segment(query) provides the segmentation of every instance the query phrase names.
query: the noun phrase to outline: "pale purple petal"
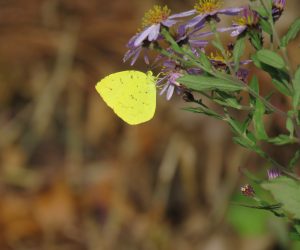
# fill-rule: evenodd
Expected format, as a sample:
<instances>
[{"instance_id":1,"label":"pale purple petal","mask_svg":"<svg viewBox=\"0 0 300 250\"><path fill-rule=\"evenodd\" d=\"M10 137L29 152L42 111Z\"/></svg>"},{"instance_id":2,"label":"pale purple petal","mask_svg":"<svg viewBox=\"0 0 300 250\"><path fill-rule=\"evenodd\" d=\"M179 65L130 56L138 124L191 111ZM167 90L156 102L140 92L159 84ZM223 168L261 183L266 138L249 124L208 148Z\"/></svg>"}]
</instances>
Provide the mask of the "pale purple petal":
<instances>
[{"instance_id":1,"label":"pale purple petal","mask_svg":"<svg viewBox=\"0 0 300 250\"><path fill-rule=\"evenodd\" d=\"M201 33L197 33L193 35L193 38L200 38L209 36L215 34L212 32L205 32Z\"/></svg>"},{"instance_id":2,"label":"pale purple petal","mask_svg":"<svg viewBox=\"0 0 300 250\"><path fill-rule=\"evenodd\" d=\"M169 87L169 83L168 83L166 84L165 84L163 88L160 92L160 95L163 95L168 88Z\"/></svg>"},{"instance_id":3,"label":"pale purple petal","mask_svg":"<svg viewBox=\"0 0 300 250\"><path fill-rule=\"evenodd\" d=\"M177 21L175 20L167 19L161 22L164 26L169 27L170 27L177 23Z\"/></svg>"},{"instance_id":4,"label":"pale purple petal","mask_svg":"<svg viewBox=\"0 0 300 250\"><path fill-rule=\"evenodd\" d=\"M236 15L240 13L240 12L244 10L244 8L242 7L238 8L228 8L222 9L217 11L217 13L221 14L232 15Z\"/></svg>"},{"instance_id":5,"label":"pale purple petal","mask_svg":"<svg viewBox=\"0 0 300 250\"><path fill-rule=\"evenodd\" d=\"M180 18L190 16L196 14L196 10L192 9L194 10L191 10L184 12L179 13L171 15L170 17L169 15L169 19L178 18Z\"/></svg>"},{"instance_id":6,"label":"pale purple petal","mask_svg":"<svg viewBox=\"0 0 300 250\"><path fill-rule=\"evenodd\" d=\"M135 47L133 48L128 50L125 54L123 58L123 62L127 62L126 61L137 53L139 53L139 49L140 50L142 49L139 47Z\"/></svg>"},{"instance_id":7,"label":"pale purple petal","mask_svg":"<svg viewBox=\"0 0 300 250\"><path fill-rule=\"evenodd\" d=\"M158 86L165 80L166 80L168 76L167 75L159 79L156 83Z\"/></svg>"},{"instance_id":8,"label":"pale purple petal","mask_svg":"<svg viewBox=\"0 0 300 250\"><path fill-rule=\"evenodd\" d=\"M236 30L233 31L230 35L233 37L240 35L242 32L246 30L247 26L243 25L242 26L238 26L237 25Z\"/></svg>"},{"instance_id":9,"label":"pale purple petal","mask_svg":"<svg viewBox=\"0 0 300 250\"><path fill-rule=\"evenodd\" d=\"M178 27L177 34L178 32L178 37L180 37L180 38L185 35L185 25L181 25Z\"/></svg>"},{"instance_id":10,"label":"pale purple petal","mask_svg":"<svg viewBox=\"0 0 300 250\"><path fill-rule=\"evenodd\" d=\"M142 50L142 47L138 47L135 51L135 53L134 57L133 57L130 65L133 66L140 54Z\"/></svg>"},{"instance_id":11,"label":"pale purple petal","mask_svg":"<svg viewBox=\"0 0 300 250\"><path fill-rule=\"evenodd\" d=\"M170 84L167 91L166 98L168 100L170 100L174 92L175 86L172 84Z\"/></svg>"},{"instance_id":12,"label":"pale purple petal","mask_svg":"<svg viewBox=\"0 0 300 250\"><path fill-rule=\"evenodd\" d=\"M148 66L150 62L149 63L149 58L147 52L145 52L144 55L144 61Z\"/></svg>"},{"instance_id":13,"label":"pale purple petal","mask_svg":"<svg viewBox=\"0 0 300 250\"><path fill-rule=\"evenodd\" d=\"M190 39L189 42L190 43L192 47L205 47L208 43L208 41L202 40L194 40Z\"/></svg>"},{"instance_id":14,"label":"pale purple petal","mask_svg":"<svg viewBox=\"0 0 300 250\"><path fill-rule=\"evenodd\" d=\"M151 41L156 40L159 34L160 28L160 24L154 24L156 25L152 25L151 31L148 36L148 40Z\"/></svg>"},{"instance_id":15,"label":"pale purple petal","mask_svg":"<svg viewBox=\"0 0 300 250\"><path fill-rule=\"evenodd\" d=\"M138 47L138 46L142 45L143 42L149 35L155 27L154 26L156 25L151 25L151 26L145 29L145 30L138 34L138 35L135 41L134 42L134 46Z\"/></svg>"},{"instance_id":16,"label":"pale purple petal","mask_svg":"<svg viewBox=\"0 0 300 250\"><path fill-rule=\"evenodd\" d=\"M202 15L198 15L190 20L185 26L186 29L189 28L196 26L198 24L203 22L208 15L209 14L202 14L204 15L200 14Z\"/></svg>"},{"instance_id":17,"label":"pale purple petal","mask_svg":"<svg viewBox=\"0 0 300 250\"><path fill-rule=\"evenodd\" d=\"M281 177L281 171L279 169L275 168L270 168L272 169L269 169L268 168L267 173L269 180L272 180L279 177L280 175Z\"/></svg>"},{"instance_id":18,"label":"pale purple petal","mask_svg":"<svg viewBox=\"0 0 300 250\"><path fill-rule=\"evenodd\" d=\"M135 40L136 40L139 35L139 33L135 35L129 40L128 44L127 42L127 47L133 47L134 45Z\"/></svg>"},{"instance_id":19,"label":"pale purple petal","mask_svg":"<svg viewBox=\"0 0 300 250\"><path fill-rule=\"evenodd\" d=\"M231 26L233 27L228 27L218 28L217 31L220 32L232 31L238 29L236 27L238 26Z\"/></svg>"},{"instance_id":20,"label":"pale purple petal","mask_svg":"<svg viewBox=\"0 0 300 250\"><path fill-rule=\"evenodd\" d=\"M204 19L201 23L201 25L197 24L197 27L193 27L195 28L189 33L189 36L193 35L193 34L198 32L200 30L205 27L205 21Z\"/></svg>"},{"instance_id":21,"label":"pale purple petal","mask_svg":"<svg viewBox=\"0 0 300 250\"><path fill-rule=\"evenodd\" d=\"M252 60L249 59L247 60L240 61L241 66L242 65L246 65L253 62L252 61Z\"/></svg>"},{"instance_id":22,"label":"pale purple petal","mask_svg":"<svg viewBox=\"0 0 300 250\"><path fill-rule=\"evenodd\" d=\"M187 70L187 73L193 75L203 74L203 71L201 69L197 68L191 68Z\"/></svg>"},{"instance_id":23,"label":"pale purple petal","mask_svg":"<svg viewBox=\"0 0 300 250\"><path fill-rule=\"evenodd\" d=\"M123 58L123 62L125 62L132 56L133 52L132 50L128 50L125 54Z\"/></svg>"},{"instance_id":24,"label":"pale purple petal","mask_svg":"<svg viewBox=\"0 0 300 250\"><path fill-rule=\"evenodd\" d=\"M228 27L218 28L217 31L220 32L234 31L230 33L232 34L231 35L232 37L237 36L243 32L246 28L246 26L244 25L239 25L241 26L236 26Z\"/></svg>"},{"instance_id":25,"label":"pale purple petal","mask_svg":"<svg viewBox=\"0 0 300 250\"><path fill-rule=\"evenodd\" d=\"M163 65L164 67L170 69L174 69L176 67L176 63L173 61L168 60L164 62Z\"/></svg>"}]
</instances>

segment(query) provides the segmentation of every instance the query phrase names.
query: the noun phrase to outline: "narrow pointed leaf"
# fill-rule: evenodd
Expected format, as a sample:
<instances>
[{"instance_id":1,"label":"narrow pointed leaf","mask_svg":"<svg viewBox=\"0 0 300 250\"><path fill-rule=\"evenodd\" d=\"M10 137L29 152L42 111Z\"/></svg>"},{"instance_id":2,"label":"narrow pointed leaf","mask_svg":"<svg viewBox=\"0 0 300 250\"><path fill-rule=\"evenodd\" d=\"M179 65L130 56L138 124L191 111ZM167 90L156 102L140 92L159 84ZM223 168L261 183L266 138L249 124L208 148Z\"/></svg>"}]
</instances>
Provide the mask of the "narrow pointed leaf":
<instances>
[{"instance_id":1,"label":"narrow pointed leaf","mask_svg":"<svg viewBox=\"0 0 300 250\"><path fill-rule=\"evenodd\" d=\"M255 101L255 110L253 116L253 120L256 138L260 140L264 140L268 138L265 129L263 117L265 113L265 107L261 100L260 100L256 98ZM251 81L251 87L258 95L259 93L259 85L256 76L254 76Z\"/></svg>"},{"instance_id":2,"label":"narrow pointed leaf","mask_svg":"<svg viewBox=\"0 0 300 250\"><path fill-rule=\"evenodd\" d=\"M290 161L289 164L289 168L291 169L296 165L300 158L300 149L296 151L293 157Z\"/></svg>"},{"instance_id":3,"label":"narrow pointed leaf","mask_svg":"<svg viewBox=\"0 0 300 250\"><path fill-rule=\"evenodd\" d=\"M238 38L234 46L233 55L234 63L234 67L235 73L238 70L240 62L240 59L244 52L245 46L245 36L242 36Z\"/></svg>"},{"instance_id":4,"label":"narrow pointed leaf","mask_svg":"<svg viewBox=\"0 0 300 250\"><path fill-rule=\"evenodd\" d=\"M268 142L276 145L280 145L293 144L297 142L297 139L295 137L291 137L287 135L283 134L281 134L276 137L270 138L267 140Z\"/></svg>"},{"instance_id":5,"label":"narrow pointed leaf","mask_svg":"<svg viewBox=\"0 0 300 250\"><path fill-rule=\"evenodd\" d=\"M259 23L264 32L269 33L267 34L272 35L273 33L272 28L268 20L263 19L265 18L260 18L260 19Z\"/></svg>"},{"instance_id":6,"label":"narrow pointed leaf","mask_svg":"<svg viewBox=\"0 0 300 250\"><path fill-rule=\"evenodd\" d=\"M178 82L182 84L189 89L195 91L219 90L226 91L238 91L244 89L244 87L230 80L225 80L214 77L209 76L189 75L184 75L184 76L177 79Z\"/></svg>"},{"instance_id":7,"label":"narrow pointed leaf","mask_svg":"<svg viewBox=\"0 0 300 250\"><path fill-rule=\"evenodd\" d=\"M287 96L291 96L292 94L288 87L289 83L289 76L286 71L281 69L277 69L262 62L258 59L257 54L255 54L251 56L251 58L255 66L267 72L271 76L272 80L272 82L278 91Z\"/></svg>"},{"instance_id":8,"label":"narrow pointed leaf","mask_svg":"<svg viewBox=\"0 0 300 250\"><path fill-rule=\"evenodd\" d=\"M223 117L214 111L209 109L207 109L203 107L195 107L197 108L191 107L186 107L188 108L183 108L183 110L195 113L199 113L207 115L215 118L221 120L223 120Z\"/></svg>"},{"instance_id":9,"label":"narrow pointed leaf","mask_svg":"<svg viewBox=\"0 0 300 250\"><path fill-rule=\"evenodd\" d=\"M281 39L281 47L286 47L290 41L296 37L300 30L300 18L299 18L293 22L285 36Z\"/></svg>"},{"instance_id":10,"label":"narrow pointed leaf","mask_svg":"<svg viewBox=\"0 0 300 250\"><path fill-rule=\"evenodd\" d=\"M199 60L201 64L205 69L205 70L210 71L212 68L211 62L210 61L205 54L205 52L204 54L201 50L199 51L200 55Z\"/></svg>"},{"instance_id":11,"label":"narrow pointed leaf","mask_svg":"<svg viewBox=\"0 0 300 250\"><path fill-rule=\"evenodd\" d=\"M282 69L285 67L285 63L281 56L276 53L273 51L266 49L260 49L256 54L258 60L263 63L278 69Z\"/></svg>"},{"instance_id":12,"label":"narrow pointed leaf","mask_svg":"<svg viewBox=\"0 0 300 250\"><path fill-rule=\"evenodd\" d=\"M293 97L293 107L296 108L299 106L300 96L300 67L298 67L297 71L296 71L293 83L294 92Z\"/></svg>"}]
</instances>

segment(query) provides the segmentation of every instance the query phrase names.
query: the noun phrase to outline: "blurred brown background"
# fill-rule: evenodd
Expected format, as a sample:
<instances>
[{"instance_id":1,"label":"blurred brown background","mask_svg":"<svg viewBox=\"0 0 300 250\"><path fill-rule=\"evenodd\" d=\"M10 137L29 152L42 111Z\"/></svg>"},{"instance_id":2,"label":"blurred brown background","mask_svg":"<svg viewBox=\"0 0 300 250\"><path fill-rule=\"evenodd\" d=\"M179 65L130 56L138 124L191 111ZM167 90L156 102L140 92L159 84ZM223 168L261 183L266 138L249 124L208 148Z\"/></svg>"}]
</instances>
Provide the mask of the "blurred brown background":
<instances>
[{"instance_id":1,"label":"blurred brown background","mask_svg":"<svg viewBox=\"0 0 300 250\"><path fill-rule=\"evenodd\" d=\"M239 185L244 181L238 167L260 167L263 161L232 143L230 130L225 124L203 116L185 112L180 109L186 105L178 96L167 102L163 96L158 98L158 110L153 120L140 126L129 126L120 121L103 102L94 89L96 82L107 74L129 68L129 64L122 64L122 57L126 50L125 45L138 28L144 12L157 2L152 1L56 0L1 0L0 5L0 198L0 250L56 249L91 250L113 249L124 250L188 249L221 250L289 249L287 239L279 239L271 229L274 225L267 220L263 233L245 236L226 219L230 197L239 190ZM285 31L298 14L300 5L298 0L289 0L287 10L278 25L281 33ZM194 5L192 0L160 1L161 5L167 3L176 12L190 9ZM226 5L230 6L247 1L226 1ZM297 42L292 43L290 50L299 52ZM143 63L135 65L136 69L147 70ZM294 66L299 62L299 57L293 56Z\"/></svg>"}]
</instances>

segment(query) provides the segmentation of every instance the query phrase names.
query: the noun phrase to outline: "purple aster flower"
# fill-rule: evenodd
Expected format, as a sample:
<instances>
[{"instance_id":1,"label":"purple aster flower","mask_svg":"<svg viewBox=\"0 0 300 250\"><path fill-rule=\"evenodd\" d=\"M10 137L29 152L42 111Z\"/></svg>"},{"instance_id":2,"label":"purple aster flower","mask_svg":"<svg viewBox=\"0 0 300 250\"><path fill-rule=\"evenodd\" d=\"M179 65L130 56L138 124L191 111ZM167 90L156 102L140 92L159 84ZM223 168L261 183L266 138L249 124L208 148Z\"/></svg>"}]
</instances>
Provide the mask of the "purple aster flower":
<instances>
[{"instance_id":1,"label":"purple aster flower","mask_svg":"<svg viewBox=\"0 0 300 250\"><path fill-rule=\"evenodd\" d=\"M218 53L213 53L211 52L209 56L208 54L208 57L213 65L216 67L214 68L222 68L227 67L225 59L222 54ZM227 59L229 60L229 63L233 65L234 64L232 60L232 51L228 49L228 50L225 51ZM242 60L241 62L240 60L240 65L246 65L252 62L252 60Z\"/></svg>"},{"instance_id":2,"label":"purple aster flower","mask_svg":"<svg viewBox=\"0 0 300 250\"><path fill-rule=\"evenodd\" d=\"M123 61L125 62L131 58L131 66L135 63L140 54L144 48L148 48L151 43L152 42L156 41L161 37L160 34L161 27L164 26L169 28L177 23L179 18L185 17L190 15L190 11L180 13L172 15L170 15L170 11L167 6L163 7L156 5L146 13L142 21L142 25L143 29L138 33L131 38L127 45L128 50L124 56ZM149 61L147 54L145 54L144 59L147 65Z\"/></svg>"},{"instance_id":3,"label":"purple aster flower","mask_svg":"<svg viewBox=\"0 0 300 250\"><path fill-rule=\"evenodd\" d=\"M160 96L166 93L166 100L170 100L172 96L175 91L179 94L182 92L180 83L176 82L178 81L176 80L184 74L180 72L181 70L179 65L178 65L173 61L168 60L164 62L162 71L163 77L158 80L157 85L159 86L163 86L160 92Z\"/></svg>"},{"instance_id":4,"label":"purple aster flower","mask_svg":"<svg viewBox=\"0 0 300 250\"><path fill-rule=\"evenodd\" d=\"M249 74L249 71L247 69L243 68L239 68L237 72L236 73L237 78L242 81L245 82L247 82L247 78Z\"/></svg>"},{"instance_id":5,"label":"purple aster flower","mask_svg":"<svg viewBox=\"0 0 300 250\"><path fill-rule=\"evenodd\" d=\"M160 30L162 26L168 27L169 28L177 23L179 21L176 19L181 18L190 15L190 11L180 13L172 15L170 15L171 11L169 10L167 6L162 7L158 5L155 5L154 7L147 12L146 12L142 22L142 27L144 27L144 29L139 33L137 35L134 40L134 46L139 46L146 40L150 42L155 41L159 38Z\"/></svg>"},{"instance_id":6,"label":"purple aster flower","mask_svg":"<svg viewBox=\"0 0 300 250\"><path fill-rule=\"evenodd\" d=\"M231 31L231 36L234 37L239 35L243 33L248 28L257 28L259 20L259 17L258 13L254 11L249 8L244 8L242 12L242 16L234 20L232 27L222 28L218 29L224 32L227 31Z\"/></svg>"},{"instance_id":7,"label":"purple aster flower","mask_svg":"<svg viewBox=\"0 0 300 250\"><path fill-rule=\"evenodd\" d=\"M130 65L133 66L136 61L141 53L143 49L148 47L149 46L144 43L143 45L135 46L134 47L134 42L138 34L137 34L131 38L127 45L128 50L125 54L123 58L123 62L125 62L130 59L131 59L131 61ZM144 55L144 60L146 64L149 64L149 60L146 51Z\"/></svg>"},{"instance_id":8,"label":"purple aster flower","mask_svg":"<svg viewBox=\"0 0 300 250\"><path fill-rule=\"evenodd\" d=\"M272 7L272 12L273 20L276 21L281 17L282 13L283 12L286 5L286 0L273 0Z\"/></svg>"},{"instance_id":9,"label":"purple aster flower","mask_svg":"<svg viewBox=\"0 0 300 250\"><path fill-rule=\"evenodd\" d=\"M271 180L276 178L280 176L281 176L281 171L279 169L275 168L272 168L267 170L268 179Z\"/></svg>"},{"instance_id":10,"label":"purple aster flower","mask_svg":"<svg viewBox=\"0 0 300 250\"><path fill-rule=\"evenodd\" d=\"M244 9L240 7L238 8L228 8L220 9L222 1L218 0L198 0L198 1L195 5L193 11L190 11L191 15L195 15L196 13L196 16L194 17L189 21L185 24L185 29L192 28L196 28L196 29L202 26L209 18L213 18L218 21L219 21L218 14L230 15L230 16L239 14L239 13Z\"/></svg>"},{"instance_id":11,"label":"purple aster flower","mask_svg":"<svg viewBox=\"0 0 300 250\"><path fill-rule=\"evenodd\" d=\"M208 57L210 60L213 66L218 69L223 69L227 68L226 62L225 59L222 54L218 53L219 52L215 53L211 52L209 56L208 54ZM229 50L227 50L225 51L227 59L230 60L232 59L232 52Z\"/></svg>"},{"instance_id":12,"label":"purple aster flower","mask_svg":"<svg viewBox=\"0 0 300 250\"><path fill-rule=\"evenodd\" d=\"M189 45L191 49L196 48L201 48L205 47L208 43L208 41L201 38L206 37L214 33L210 32L200 33L197 33L204 25L190 32L187 32L184 25L180 25L177 31L176 38L176 42L180 45L187 44Z\"/></svg>"},{"instance_id":13,"label":"purple aster flower","mask_svg":"<svg viewBox=\"0 0 300 250\"><path fill-rule=\"evenodd\" d=\"M221 70L225 70L227 69L227 65L223 56L224 55L222 55L218 53L211 53L208 57L215 68ZM241 80L241 81L246 82L249 72L247 69L243 68L239 68L236 73L236 77ZM231 48L225 51L225 52L229 61L229 62L233 67L234 65L234 63L232 61L232 50ZM241 62L240 60L240 65L246 65L252 62L252 60L242 60ZM227 47L231 47L233 45L231 44Z\"/></svg>"},{"instance_id":14,"label":"purple aster flower","mask_svg":"<svg viewBox=\"0 0 300 250\"><path fill-rule=\"evenodd\" d=\"M240 188L241 192L244 196L253 197L255 196L255 192L253 188L250 184L246 184Z\"/></svg>"}]
</instances>

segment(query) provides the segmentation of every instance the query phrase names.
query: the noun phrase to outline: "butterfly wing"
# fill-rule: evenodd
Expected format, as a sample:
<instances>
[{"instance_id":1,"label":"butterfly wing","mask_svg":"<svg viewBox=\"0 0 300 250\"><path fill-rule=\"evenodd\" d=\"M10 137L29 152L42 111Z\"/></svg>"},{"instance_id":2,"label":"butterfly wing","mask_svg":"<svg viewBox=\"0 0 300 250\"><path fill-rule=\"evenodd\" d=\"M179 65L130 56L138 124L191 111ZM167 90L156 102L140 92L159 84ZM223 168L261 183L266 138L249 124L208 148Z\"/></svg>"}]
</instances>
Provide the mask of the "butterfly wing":
<instances>
[{"instance_id":1,"label":"butterfly wing","mask_svg":"<svg viewBox=\"0 0 300 250\"><path fill-rule=\"evenodd\" d=\"M133 125L145 122L151 119L155 113L156 105L156 90L154 77L150 74L146 74L139 71L124 71L115 73L108 76L101 80L95 87L108 106L112 108L119 117L129 124Z\"/></svg>"}]
</instances>

